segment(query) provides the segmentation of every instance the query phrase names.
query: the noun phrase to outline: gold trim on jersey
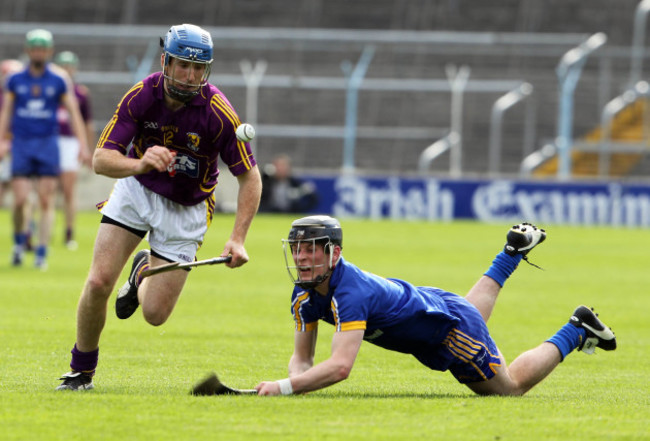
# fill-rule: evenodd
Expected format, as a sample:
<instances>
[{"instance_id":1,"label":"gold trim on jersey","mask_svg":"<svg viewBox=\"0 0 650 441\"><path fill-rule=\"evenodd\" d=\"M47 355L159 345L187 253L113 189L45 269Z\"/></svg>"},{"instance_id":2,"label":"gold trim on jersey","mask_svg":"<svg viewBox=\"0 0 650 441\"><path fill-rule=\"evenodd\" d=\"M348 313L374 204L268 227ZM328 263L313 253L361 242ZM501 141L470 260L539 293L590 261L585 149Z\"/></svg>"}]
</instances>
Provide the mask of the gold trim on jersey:
<instances>
[{"instance_id":1,"label":"gold trim on jersey","mask_svg":"<svg viewBox=\"0 0 650 441\"><path fill-rule=\"evenodd\" d=\"M343 331L361 330L365 330L366 328L366 321L349 321L351 322L347 322L341 323L340 330Z\"/></svg>"},{"instance_id":2,"label":"gold trim on jersey","mask_svg":"<svg viewBox=\"0 0 650 441\"><path fill-rule=\"evenodd\" d=\"M109 135L112 131L116 123L117 119L117 113L115 113L112 117L110 121L107 123L102 132L97 143L97 148L104 148L105 143Z\"/></svg>"},{"instance_id":3,"label":"gold trim on jersey","mask_svg":"<svg viewBox=\"0 0 650 441\"><path fill-rule=\"evenodd\" d=\"M316 327L314 325L310 330L308 326L318 322L305 323L300 311L302 304L309 300L309 292L304 291L298 294L292 305L292 309L295 323L295 330L303 332L312 330Z\"/></svg>"},{"instance_id":4,"label":"gold trim on jersey","mask_svg":"<svg viewBox=\"0 0 650 441\"><path fill-rule=\"evenodd\" d=\"M215 209L216 201L215 195L213 192L205 201L207 209L206 218L206 223L208 228L209 228L212 222Z\"/></svg>"},{"instance_id":5,"label":"gold trim on jersey","mask_svg":"<svg viewBox=\"0 0 650 441\"><path fill-rule=\"evenodd\" d=\"M129 98L129 102L136 96L138 95L144 86L144 83L141 81L132 86L122 98L118 104L117 108L112 117L103 130L101 134L97 144L97 148L104 148L104 145L112 132L114 128L118 118L118 113L125 99ZM127 104L127 110L131 118L134 119L130 109ZM128 146L119 145L119 146L125 153ZM129 95L133 93L132 97Z\"/></svg>"},{"instance_id":6,"label":"gold trim on jersey","mask_svg":"<svg viewBox=\"0 0 650 441\"><path fill-rule=\"evenodd\" d=\"M219 94L214 94L210 101L211 106L216 113L216 109L219 109L228 119L234 128L236 128L242 123L234 110ZM243 163L247 170L251 170L252 166L244 142L237 140L237 146Z\"/></svg>"}]
</instances>

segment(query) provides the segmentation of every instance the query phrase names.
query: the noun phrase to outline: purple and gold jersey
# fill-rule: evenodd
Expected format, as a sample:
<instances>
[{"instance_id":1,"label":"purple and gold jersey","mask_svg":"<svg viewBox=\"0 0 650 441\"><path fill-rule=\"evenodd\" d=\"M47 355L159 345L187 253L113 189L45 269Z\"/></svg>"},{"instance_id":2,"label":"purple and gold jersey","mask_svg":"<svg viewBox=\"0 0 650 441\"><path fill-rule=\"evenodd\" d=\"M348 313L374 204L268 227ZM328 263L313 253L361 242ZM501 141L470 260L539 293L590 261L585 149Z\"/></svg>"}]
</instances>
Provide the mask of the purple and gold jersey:
<instances>
[{"instance_id":1,"label":"purple and gold jersey","mask_svg":"<svg viewBox=\"0 0 650 441\"><path fill-rule=\"evenodd\" d=\"M158 71L132 87L121 100L116 111L101 135L97 147L116 150L133 158L141 158L149 147L157 145L164 146L176 152L175 163L165 172L152 171L135 177L143 186L181 205L194 205L208 198L214 191L219 173L218 158L222 159L233 175L237 176L246 172L257 165L249 144L236 140L235 131L240 122L239 117L223 93L211 83L203 86L199 94L183 107L175 112L164 106L163 74Z\"/></svg>"},{"instance_id":2,"label":"purple and gold jersey","mask_svg":"<svg viewBox=\"0 0 650 441\"><path fill-rule=\"evenodd\" d=\"M89 122L92 118L92 113L90 103L89 92L87 87L78 84L74 84L74 91L81 115L84 122ZM57 120L59 124L59 134L63 136L74 136L71 126L71 121L69 113L65 107L66 106L60 106L57 111Z\"/></svg>"},{"instance_id":3,"label":"purple and gold jersey","mask_svg":"<svg viewBox=\"0 0 650 441\"><path fill-rule=\"evenodd\" d=\"M56 118L56 111L60 104L62 96L67 92L67 84L62 77L46 67L45 72L39 77L32 76L28 68L12 75L7 79L6 92L14 94L14 106L11 127L11 131L15 136L28 138L35 137L47 137L58 134L58 124Z\"/></svg>"},{"instance_id":4,"label":"purple and gold jersey","mask_svg":"<svg viewBox=\"0 0 650 441\"><path fill-rule=\"evenodd\" d=\"M341 257L331 275L329 293L325 296L296 287L292 297L292 312L297 331L307 331L315 328L319 319L334 325L337 331L364 330L364 339L383 348L413 354L440 344L459 320L448 308L445 298L461 298L456 295L436 288L424 287L416 287L402 280L385 278L363 271Z\"/></svg>"}]
</instances>

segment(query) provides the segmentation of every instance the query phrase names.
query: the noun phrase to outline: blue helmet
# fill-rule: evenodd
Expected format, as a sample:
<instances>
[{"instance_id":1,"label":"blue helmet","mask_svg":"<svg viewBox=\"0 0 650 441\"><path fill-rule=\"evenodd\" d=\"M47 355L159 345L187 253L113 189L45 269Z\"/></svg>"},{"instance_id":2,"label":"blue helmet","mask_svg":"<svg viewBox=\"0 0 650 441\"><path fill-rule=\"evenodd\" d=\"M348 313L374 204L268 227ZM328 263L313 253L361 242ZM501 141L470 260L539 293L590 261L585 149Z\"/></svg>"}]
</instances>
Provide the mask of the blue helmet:
<instances>
[{"instance_id":1,"label":"blue helmet","mask_svg":"<svg viewBox=\"0 0 650 441\"><path fill-rule=\"evenodd\" d=\"M200 86L206 84L210 73L210 67L213 60L213 43L210 33L197 26L189 24L171 26L164 39L161 39L161 43L164 53L164 69L165 79L172 80L168 85L169 93L172 97L181 101L188 101L198 94ZM201 79L201 82L196 89L191 91L175 87L170 83L175 80L172 75L167 71L171 57L195 63L205 64L206 68Z\"/></svg>"},{"instance_id":2,"label":"blue helmet","mask_svg":"<svg viewBox=\"0 0 650 441\"><path fill-rule=\"evenodd\" d=\"M172 26L166 34L163 44L165 55L165 64L168 64L168 57L171 56L182 59L195 62L201 62L209 64L213 61L212 55L213 53L213 44L211 36L207 31L197 26L189 24Z\"/></svg>"}]
</instances>

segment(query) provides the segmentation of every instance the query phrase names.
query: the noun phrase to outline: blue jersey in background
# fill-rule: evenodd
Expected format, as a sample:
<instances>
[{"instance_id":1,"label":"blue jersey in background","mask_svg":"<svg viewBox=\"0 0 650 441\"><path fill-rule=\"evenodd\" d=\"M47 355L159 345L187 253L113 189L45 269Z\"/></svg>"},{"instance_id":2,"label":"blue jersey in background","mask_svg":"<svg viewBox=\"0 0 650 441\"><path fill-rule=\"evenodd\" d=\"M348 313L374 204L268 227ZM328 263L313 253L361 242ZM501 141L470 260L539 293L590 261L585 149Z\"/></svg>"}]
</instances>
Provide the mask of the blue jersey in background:
<instances>
[{"instance_id":1,"label":"blue jersey in background","mask_svg":"<svg viewBox=\"0 0 650 441\"><path fill-rule=\"evenodd\" d=\"M62 97L67 91L66 81L47 67L40 77L34 77L30 73L28 68L13 75L7 80L7 92L14 94L14 107L11 131L16 137L44 137L58 134L58 123L56 117L56 113Z\"/></svg>"}]
</instances>

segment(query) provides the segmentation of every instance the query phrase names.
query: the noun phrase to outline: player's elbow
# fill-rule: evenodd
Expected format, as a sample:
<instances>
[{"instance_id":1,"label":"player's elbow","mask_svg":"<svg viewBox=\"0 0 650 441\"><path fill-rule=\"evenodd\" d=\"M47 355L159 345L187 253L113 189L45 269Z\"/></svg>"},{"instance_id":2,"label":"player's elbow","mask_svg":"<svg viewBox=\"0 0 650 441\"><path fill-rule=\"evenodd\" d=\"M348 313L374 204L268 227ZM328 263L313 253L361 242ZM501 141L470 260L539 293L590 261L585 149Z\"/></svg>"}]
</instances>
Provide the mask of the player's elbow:
<instances>
[{"instance_id":1,"label":"player's elbow","mask_svg":"<svg viewBox=\"0 0 650 441\"><path fill-rule=\"evenodd\" d=\"M351 372L351 368L346 367L342 367L338 370L337 375L337 381L341 381L346 380L349 376Z\"/></svg>"},{"instance_id":2,"label":"player's elbow","mask_svg":"<svg viewBox=\"0 0 650 441\"><path fill-rule=\"evenodd\" d=\"M102 157L100 153L96 150L95 153L92 158L92 168L95 173L99 175L101 175L105 174Z\"/></svg>"},{"instance_id":3,"label":"player's elbow","mask_svg":"<svg viewBox=\"0 0 650 441\"><path fill-rule=\"evenodd\" d=\"M337 382L345 380L349 377L352 370L352 364L350 363L339 363L335 366L334 377L335 381Z\"/></svg>"}]
</instances>

